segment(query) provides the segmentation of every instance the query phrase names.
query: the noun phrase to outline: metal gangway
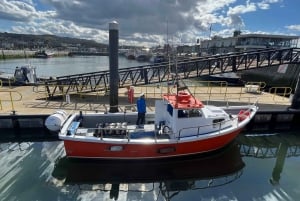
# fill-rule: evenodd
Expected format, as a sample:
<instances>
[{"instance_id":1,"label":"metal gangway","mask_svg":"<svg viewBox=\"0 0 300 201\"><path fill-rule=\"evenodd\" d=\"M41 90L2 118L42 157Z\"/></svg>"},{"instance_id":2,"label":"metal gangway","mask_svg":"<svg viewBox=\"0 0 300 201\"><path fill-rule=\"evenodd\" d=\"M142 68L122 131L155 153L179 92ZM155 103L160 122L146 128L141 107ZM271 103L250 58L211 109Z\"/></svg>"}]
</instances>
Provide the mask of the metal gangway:
<instances>
[{"instance_id":1,"label":"metal gangway","mask_svg":"<svg viewBox=\"0 0 300 201\"><path fill-rule=\"evenodd\" d=\"M235 72L258 68L262 68L284 64L300 63L299 54L300 56L300 49L294 48L288 48L284 49L266 49L221 55L210 56L179 60L177 59L172 59L168 62L156 64L133 67L119 69L119 82L118 84L120 88L132 86L154 84L164 82L168 82L170 79L170 73L175 73L183 79L188 79L192 78L229 72ZM49 98L63 94L82 93L89 92L102 91L106 92L109 91L109 86L110 74L109 70L95 72L57 77L56 79L46 81L44 84Z\"/></svg>"}]
</instances>

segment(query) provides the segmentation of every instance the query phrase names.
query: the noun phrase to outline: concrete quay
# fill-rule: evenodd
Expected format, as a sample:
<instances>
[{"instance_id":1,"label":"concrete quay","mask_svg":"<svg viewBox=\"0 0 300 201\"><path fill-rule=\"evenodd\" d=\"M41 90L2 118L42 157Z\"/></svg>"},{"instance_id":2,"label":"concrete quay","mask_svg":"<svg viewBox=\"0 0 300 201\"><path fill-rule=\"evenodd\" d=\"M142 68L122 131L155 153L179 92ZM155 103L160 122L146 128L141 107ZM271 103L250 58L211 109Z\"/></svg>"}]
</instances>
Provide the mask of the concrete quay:
<instances>
[{"instance_id":1,"label":"concrete quay","mask_svg":"<svg viewBox=\"0 0 300 201\"><path fill-rule=\"evenodd\" d=\"M0 115L11 114L13 110L18 114L51 114L57 110L64 110L68 113L79 111L88 112L104 112L109 110L109 95L102 92L97 92L77 94L63 95L55 97L50 100L47 96L46 92L43 86L17 86L15 87L4 87L0 88ZM201 86L197 87L189 87L190 91L205 104L226 105L252 103L258 98L259 110L270 110L274 111L281 110L286 110L290 106L290 102L289 98L284 97L264 92L259 92L255 93L246 91L248 90L244 87L205 87ZM134 101L131 105L128 100L127 89L123 88L119 88L119 97L118 101L119 111L123 111L126 109L135 109L135 101L141 92L144 92L146 96L148 111L154 111L154 105L155 99L161 98L161 92L165 93L167 89L154 86L142 86L134 88Z\"/></svg>"}]
</instances>

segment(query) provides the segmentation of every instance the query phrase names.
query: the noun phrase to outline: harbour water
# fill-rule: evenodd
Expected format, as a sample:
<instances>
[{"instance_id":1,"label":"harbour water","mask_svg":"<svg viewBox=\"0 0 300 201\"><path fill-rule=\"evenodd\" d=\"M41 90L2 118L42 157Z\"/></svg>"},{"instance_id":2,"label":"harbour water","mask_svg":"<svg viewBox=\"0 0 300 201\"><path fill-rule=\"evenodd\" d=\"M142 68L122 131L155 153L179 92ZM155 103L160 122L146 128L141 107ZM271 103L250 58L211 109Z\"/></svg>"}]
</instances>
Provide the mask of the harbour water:
<instances>
[{"instance_id":1,"label":"harbour water","mask_svg":"<svg viewBox=\"0 0 300 201\"><path fill-rule=\"evenodd\" d=\"M33 142L11 143L0 143L0 200L18 200L23 201L39 200L43 201L64 200L160 200L223 200L253 200L257 201L270 200L274 201L299 200L300 194L300 133L284 133L268 135L240 135L234 143L222 150L215 153L197 156L180 160L136 162L95 161L85 160L74 160L66 159L62 142ZM108 57L68 57L64 58L36 59L27 60L23 59L0 61L0 71L4 68L13 68L29 63L37 67L37 74L44 76L56 76L98 71L108 69ZM119 68L141 65L145 64L119 57Z\"/></svg>"},{"instance_id":2,"label":"harbour water","mask_svg":"<svg viewBox=\"0 0 300 201\"><path fill-rule=\"evenodd\" d=\"M99 161L66 159L62 142L48 142L6 143L0 144L0 200L20 200L24 201L39 200L43 201L64 200L144 200L150 201L157 200L241 200L270 200L274 201L299 200L300 194L300 178L299 174L300 164L300 135L285 135L246 137L241 135L235 143L216 153L179 160L153 162L125 162Z\"/></svg>"},{"instance_id":3,"label":"harbour water","mask_svg":"<svg viewBox=\"0 0 300 201\"><path fill-rule=\"evenodd\" d=\"M18 67L29 64L36 67L37 76L44 77L48 77L52 76L54 77L68 75L84 73L100 71L109 69L109 56L76 56L74 57L56 57L45 59L34 58L24 59L0 60L0 71L8 71L13 72L18 65ZM127 60L125 57L121 56L119 58L119 68L134 67L142 65L150 64L147 62L140 62L133 60Z\"/></svg>"}]
</instances>

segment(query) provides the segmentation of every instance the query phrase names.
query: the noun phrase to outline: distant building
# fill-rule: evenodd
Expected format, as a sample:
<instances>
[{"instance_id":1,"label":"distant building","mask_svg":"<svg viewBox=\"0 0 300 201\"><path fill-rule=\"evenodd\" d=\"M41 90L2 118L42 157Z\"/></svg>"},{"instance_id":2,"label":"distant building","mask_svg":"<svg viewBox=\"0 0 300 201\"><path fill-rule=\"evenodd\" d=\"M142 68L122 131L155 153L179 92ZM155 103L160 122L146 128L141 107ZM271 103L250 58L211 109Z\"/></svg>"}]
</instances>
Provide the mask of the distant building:
<instances>
[{"instance_id":1,"label":"distant building","mask_svg":"<svg viewBox=\"0 0 300 201\"><path fill-rule=\"evenodd\" d=\"M14 48L14 44L10 42L2 42L0 45L1 50L2 48L5 49L13 49Z\"/></svg>"},{"instance_id":2,"label":"distant building","mask_svg":"<svg viewBox=\"0 0 300 201\"><path fill-rule=\"evenodd\" d=\"M205 40L201 41L200 50L201 55L209 54L209 55L229 53L230 52L239 52L259 49L270 48L282 48L297 47L299 38L299 36L276 35L262 34L246 34L242 35L240 31L235 31L233 36L225 38L215 36L210 40Z\"/></svg>"}]
</instances>

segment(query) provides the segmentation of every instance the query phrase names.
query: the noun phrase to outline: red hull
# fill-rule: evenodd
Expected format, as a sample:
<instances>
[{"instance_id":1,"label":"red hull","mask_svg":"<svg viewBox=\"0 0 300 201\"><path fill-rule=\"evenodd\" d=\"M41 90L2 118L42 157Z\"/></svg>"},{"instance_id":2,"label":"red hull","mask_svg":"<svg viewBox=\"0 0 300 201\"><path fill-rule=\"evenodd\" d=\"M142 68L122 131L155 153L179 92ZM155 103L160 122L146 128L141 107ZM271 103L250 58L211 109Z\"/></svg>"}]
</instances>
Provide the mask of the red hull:
<instances>
[{"instance_id":1,"label":"red hull","mask_svg":"<svg viewBox=\"0 0 300 201\"><path fill-rule=\"evenodd\" d=\"M173 143L146 143L142 144L122 143L108 143L103 141L97 142L88 142L68 140L64 140L65 149L67 157L86 158L123 159L154 159L171 157L182 156L207 152L219 149L223 147L235 139L236 136L240 133L241 129L239 129L231 133L224 135L212 138L196 141L183 142ZM122 150L110 150L117 145Z\"/></svg>"}]
</instances>

